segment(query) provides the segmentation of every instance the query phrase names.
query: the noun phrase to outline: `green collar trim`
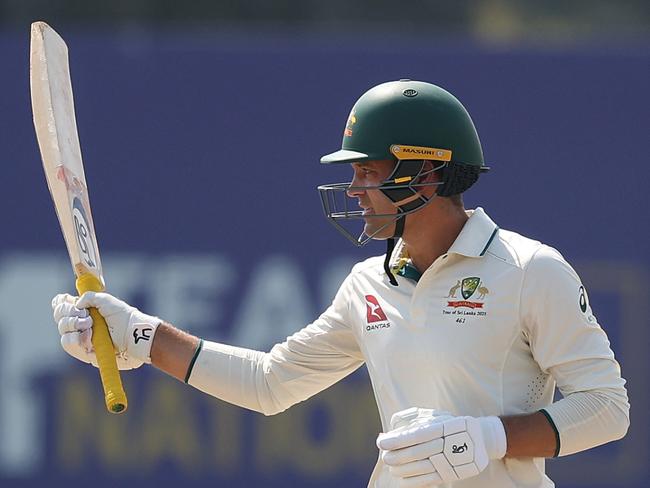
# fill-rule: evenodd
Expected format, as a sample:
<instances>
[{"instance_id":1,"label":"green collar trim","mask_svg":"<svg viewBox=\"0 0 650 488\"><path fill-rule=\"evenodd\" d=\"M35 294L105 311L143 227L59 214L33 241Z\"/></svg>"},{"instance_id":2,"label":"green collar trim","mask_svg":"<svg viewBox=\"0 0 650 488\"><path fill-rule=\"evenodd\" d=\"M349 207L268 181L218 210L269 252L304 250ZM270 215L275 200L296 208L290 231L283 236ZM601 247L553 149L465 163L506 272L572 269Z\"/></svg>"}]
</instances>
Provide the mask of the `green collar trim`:
<instances>
[{"instance_id":1,"label":"green collar trim","mask_svg":"<svg viewBox=\"0 0 650 488\"><path fill-rule=\"evenodd\" d=\"M407 263L398 270L397 273L399 275L412 280L417 283L422 275L413 265Z\"/></svg>"},{"instance_id":2,"label":"green collar trim","mask_svg":"<svg viewBox=\"0 0 650 488\"><path fill-rule=\"evenodd\" d=\"M484 256L497 233L500 227L496 226L491 235L485 246L481 252L479 256Z\"/></svg>"}]
</instances>

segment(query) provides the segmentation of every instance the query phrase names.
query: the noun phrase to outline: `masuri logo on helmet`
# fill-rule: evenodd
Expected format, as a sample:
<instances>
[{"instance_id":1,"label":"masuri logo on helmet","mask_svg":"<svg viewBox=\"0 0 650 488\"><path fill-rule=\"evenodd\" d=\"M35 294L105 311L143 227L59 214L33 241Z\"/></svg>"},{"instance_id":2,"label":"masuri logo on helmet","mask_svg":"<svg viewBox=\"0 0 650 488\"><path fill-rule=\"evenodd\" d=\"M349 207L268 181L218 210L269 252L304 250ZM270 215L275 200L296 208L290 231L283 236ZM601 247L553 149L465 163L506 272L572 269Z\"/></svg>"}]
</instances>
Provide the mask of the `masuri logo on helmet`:
<instances>
[{"instance_id":1,"label":"masuri logo on helmet","mask_svg":"<svg viewBox=\"0 0 650 488\"><path fill-rule=\"evenodd\" d=\"M390 152L399 160L419 160L424 159L442 161L451 161L452 151L442 149L413 146L395 145L390 146Z\"/></svg>"}]
</instances>

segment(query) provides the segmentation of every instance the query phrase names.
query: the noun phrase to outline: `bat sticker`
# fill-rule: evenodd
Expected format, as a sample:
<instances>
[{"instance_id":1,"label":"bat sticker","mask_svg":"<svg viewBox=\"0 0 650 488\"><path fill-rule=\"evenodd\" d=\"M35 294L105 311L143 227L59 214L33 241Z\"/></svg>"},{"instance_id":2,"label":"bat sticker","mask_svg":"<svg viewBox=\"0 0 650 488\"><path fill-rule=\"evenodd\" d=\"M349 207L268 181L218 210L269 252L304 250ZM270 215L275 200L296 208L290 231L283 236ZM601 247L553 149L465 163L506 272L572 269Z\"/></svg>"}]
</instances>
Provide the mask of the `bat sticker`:
<instances>
[{"instance_id":1,"label":"bat sticker","mask_svg":"<svg viewBox=\"0 0 650 488\"><path fill-rule=\"evenodd\" d=\"M92 268L97 268L97 259L93 241L90 235L90 229L84 208L81 201L78 197L74 197L73 202L73 207L72 212L76 236L80 251L86 264Z\"/></svg>"}]
</instances>

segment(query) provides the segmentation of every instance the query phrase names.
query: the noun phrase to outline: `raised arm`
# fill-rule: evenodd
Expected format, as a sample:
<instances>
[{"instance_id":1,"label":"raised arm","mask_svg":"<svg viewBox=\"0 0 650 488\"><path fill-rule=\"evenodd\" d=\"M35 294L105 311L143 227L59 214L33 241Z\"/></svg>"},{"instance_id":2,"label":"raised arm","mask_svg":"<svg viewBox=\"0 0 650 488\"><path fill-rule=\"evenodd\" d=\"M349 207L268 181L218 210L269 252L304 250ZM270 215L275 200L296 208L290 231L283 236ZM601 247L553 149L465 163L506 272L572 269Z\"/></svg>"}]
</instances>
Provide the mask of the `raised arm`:
<instances>
[{"instance_id":1,"label":"raised arm","mask_svg":"<svg viewBox=\"0 0 650 488\"><path fill-rule=\"evenodd\" d=\"M348 375L364 363L352 329L347 324L347 304L339 292L332 304L317 320L273 347L268 353L203 340L180 330L156 317L150 316L106 293L87 293L78 299L69 295L58 295L53 302L55 320L58 324L63 347L67 352L83 361L96 364L91 342L92 322L86 311L87 307L96 307L107 321L116 352L118 365L121 369L130 369L149 363L176 378L222 400L269 415L277 413L319 392Z\"/></svg>"}]
</instances>

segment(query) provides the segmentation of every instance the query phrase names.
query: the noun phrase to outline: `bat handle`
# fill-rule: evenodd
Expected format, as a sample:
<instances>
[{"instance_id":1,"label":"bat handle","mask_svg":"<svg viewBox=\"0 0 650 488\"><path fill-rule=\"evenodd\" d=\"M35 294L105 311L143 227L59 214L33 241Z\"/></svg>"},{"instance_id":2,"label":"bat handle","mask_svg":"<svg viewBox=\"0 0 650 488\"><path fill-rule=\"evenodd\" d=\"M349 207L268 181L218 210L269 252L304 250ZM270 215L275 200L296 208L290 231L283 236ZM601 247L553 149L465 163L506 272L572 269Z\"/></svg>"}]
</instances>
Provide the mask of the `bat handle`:
<instances>
[{"instance_id":1,"label":"bat handle","mask_svg":"<svg viewBox=\"0 0 650 488\"><path fill-rule=\"evenodd\" d=\"M109 412L118 414L124 412L127 408L127 398L122 383L116 360L114 347L105 321L96 308L90 308L89 313L93 320L93 327L92 342L95 352L105 397L105 402ZM102 292L104 288L100 280L92 274L87 273L78 277L76 281L76 287L80 295L87 291Z\"/></svg>"}]
</instances>

